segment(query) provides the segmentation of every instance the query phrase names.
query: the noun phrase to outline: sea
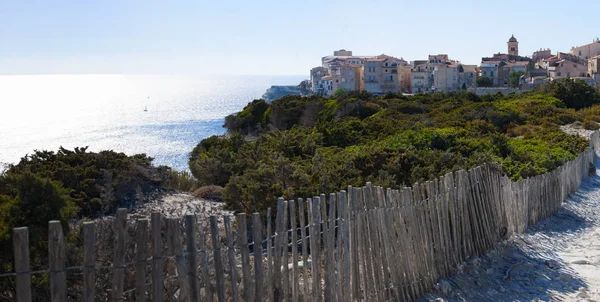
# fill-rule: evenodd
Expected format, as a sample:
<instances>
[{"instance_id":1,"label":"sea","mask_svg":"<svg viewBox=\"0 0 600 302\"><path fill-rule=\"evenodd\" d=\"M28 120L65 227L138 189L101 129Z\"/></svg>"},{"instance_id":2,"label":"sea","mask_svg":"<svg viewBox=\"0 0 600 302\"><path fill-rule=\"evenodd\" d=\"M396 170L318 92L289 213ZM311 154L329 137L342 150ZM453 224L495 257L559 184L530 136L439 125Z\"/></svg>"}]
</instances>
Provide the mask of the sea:
<instances>
[{"instance_id":1,"label":"sea","mask_svg":"<svg viewBox=\"0 0 600 302\"><path fill-rule=\"evenodd\" d=\"M70 149L87 146L89 151L112 150L130 155L144 153L154 158L154 165L166 165L179 170L188 170L188 160L190 152L204 138L225 133L223 126L225 117L240 110L251 101L260 97L271 85L298 85L306 76L222 76L168 75L0 75L0 169L7 164L16 163L24 156L38 150L57 151L60 146Z\"/></svg>"}]
</instances>

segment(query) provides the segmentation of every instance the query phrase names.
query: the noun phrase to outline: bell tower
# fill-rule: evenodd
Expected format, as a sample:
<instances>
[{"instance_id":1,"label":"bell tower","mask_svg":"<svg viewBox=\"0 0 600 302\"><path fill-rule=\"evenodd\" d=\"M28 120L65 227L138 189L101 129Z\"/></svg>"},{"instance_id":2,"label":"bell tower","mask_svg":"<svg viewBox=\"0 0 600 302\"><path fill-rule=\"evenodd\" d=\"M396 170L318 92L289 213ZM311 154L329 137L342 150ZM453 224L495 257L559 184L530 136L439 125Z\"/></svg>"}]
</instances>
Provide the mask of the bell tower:
<instances>
[{"instance_id":1,"label":"bell tower","mask_svg":"<svg viewBox=\"0 0 600 302\"><path fill-rule=\"evenodd\" d=\"M518 56L518 42L516 38L515 38L513 34L507 43L508 45L508 54L514 56Z\"/></svg>"}]
</instances>

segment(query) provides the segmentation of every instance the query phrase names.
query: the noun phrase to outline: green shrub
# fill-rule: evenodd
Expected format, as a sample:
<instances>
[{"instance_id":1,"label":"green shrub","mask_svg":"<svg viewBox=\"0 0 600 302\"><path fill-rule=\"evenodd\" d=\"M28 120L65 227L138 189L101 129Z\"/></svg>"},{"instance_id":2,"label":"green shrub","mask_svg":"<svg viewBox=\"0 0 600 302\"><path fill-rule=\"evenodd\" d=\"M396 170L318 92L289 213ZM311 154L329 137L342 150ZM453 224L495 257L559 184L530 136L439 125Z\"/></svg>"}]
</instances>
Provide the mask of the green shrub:
<instances>
[{"instance_id":1,"label":"green shrub","mask_svg":"<svg viewBox=\"0 0 600 302\"><path fill-rule=\"evenodd\" d=\"M211 186L204 186L200 187L194 191L194 195L199 198L207 199L212 200L219 201L223 201L223 191L224 191L223 187L214 185L209 185Z\"/></svg>"},{"instance_id":2,"label":"green shrub","mask_svg":"<svg viewBox=\"0 0 600 302\"><path fill-rule=\"evenodd\" d=\"M291 96L274 102L264 111L269 113L267 124L257 138L246 139L243 132L234 131L228 137L213 137L203 140L194 150L190 158L190 169L201 185L218 185L224 187L222 197L228 209L247 213L260 212L264 214L267 208L276 206L277 198L308 197L339 190L349 185L360 186L366 182L396 188L431 179L452 171L474 167L486 163L500 163L506 174L516 180L529 177L552 170L588 147L585 138L562 133L557 125L582 120L584 116L600 116L600 108L590 107L580 112L566 108L564 102L552 95L535 92L505 96L500 94L480 97L469 92L422 94L409 97L389 94L380 98L365 93L337 91L333 98Z\"/></svg>"},{"instance_id":3,"label":"green shrub","mask_svg":"<svg viewBox=\"0 0 600 302\"><path fill-rule=\"evenodd\" d=\"M583 122L582 127L587 130L596 130L600 129L600 124L599 124L591 118L590 117L586 117Z\"/></svg>"}]
</instances>

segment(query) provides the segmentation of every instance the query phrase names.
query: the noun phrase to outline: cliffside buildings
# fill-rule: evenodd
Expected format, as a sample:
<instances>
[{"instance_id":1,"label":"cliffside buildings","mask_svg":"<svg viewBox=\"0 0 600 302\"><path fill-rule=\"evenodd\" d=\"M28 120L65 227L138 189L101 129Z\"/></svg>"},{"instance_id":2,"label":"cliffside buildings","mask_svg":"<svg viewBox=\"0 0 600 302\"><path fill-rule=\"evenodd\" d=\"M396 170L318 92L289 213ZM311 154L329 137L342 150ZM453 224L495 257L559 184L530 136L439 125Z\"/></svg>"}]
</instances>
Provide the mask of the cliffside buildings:
<instances>
[{"instance_id":1,"label":"cliffside buildings","mask_svg":"<svg viewBox=\"0 0 600 302\"><path fill-rule=\"evenodd\" d=\"M581 46L576 46L571 48L570 54L576 56L577 56L585 60L588 60L595 56L600 54L600 39L596 38L593 43L588 44Z\"/></svg>"},{"instance_id":2,"label":"cliffside buildings","mask_svg":"<svg viewBox=\"0 0 600 302\"><path fill-rule=\"evenodd\" d=\"M355 56L351 51L343 49L334 51L333 55L321 57L321 65L310 70L310 76L313 93L330 96L337 90L363 90L380 95L390 92L399 93L451 92L466 89L477 92L477 77L487 77L491 79L492 87L499 91L517 88L524 90L543 85L549 81L570 78L582 79L589 83L596 83L600 76L600 39L595 39L592 43L571 48L570 53L557 52L555 56L550 49L539 49L529 57L520 55L519 40L512 34L506 43L506 53L498 53L481 59L480 66L463 64L459 61L451 60L447 54L430 55L427 59L408 62L401 58L386 55L366 56ZM518 87L515 87L515 76L518 72Z\"/></svg>"},{"instance_id":3,"label":"cliffside buildings","mask_svg":"<svg viewBox=\"0 0 600 302\"><path fill-rule=\"evenodd\" d=\"M428 60L421 60L413 61L411 72L412 93L431 92L447 92L456 91L474 86L476 79L476 66L472 65L464 65L457 61L450 60L447 54L429 55Z\"/></svg>"},{"instance_id":4,"label":"cliffside buildings","mask_svg":"<svg viewBox=\"0 0 600 302\"><path fill-rule=\"evenodd\" d=\"M339 89L346 90L365 90L374 94L384 94L390 92L396 93L402 91L402 86L406 87L407 83L402 82L407 80L405 67L409 64L405 60L382 54L377 56L354 56L351 51L342 49L334 52L334 56L326 56L322 58L322 66L316 67L311 70L311 78L313 92L316 93L329 96Z\"/></svg>"}]
</instances>

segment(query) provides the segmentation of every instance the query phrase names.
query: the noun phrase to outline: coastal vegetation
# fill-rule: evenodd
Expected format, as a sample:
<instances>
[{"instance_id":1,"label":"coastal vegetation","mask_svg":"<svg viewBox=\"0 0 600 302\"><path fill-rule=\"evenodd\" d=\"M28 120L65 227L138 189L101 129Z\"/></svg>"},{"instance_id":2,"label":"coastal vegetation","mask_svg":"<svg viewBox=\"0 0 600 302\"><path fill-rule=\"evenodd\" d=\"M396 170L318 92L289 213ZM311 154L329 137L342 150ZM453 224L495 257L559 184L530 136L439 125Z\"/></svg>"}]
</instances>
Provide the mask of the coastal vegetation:
<instances>
[{"instance_id":1,"label":"coastal vegetation","mask_svg":"<svg viewBox=\"0 0 600 302\"><path fill-rule=\"evenodd\" d=\"M227 136L212 136L200 142L190 155L190 169L200 186L213 185L224 187L222 197L229 209L242 212L263 212L269 207L275 207L277 198L308 197L341 189L349 185L359 186L367 182L393 188L398 188L439 176L451 171L470 168L486 163L495 163L514 181L547 172L574 158L589 145L585 138L563 133L558 126L578 122L585 122L591 127L600 122L600 107L591 105L600 103L599 94L583 82L567 80L549 85L545 90L521 94L480 96L466 92L407 95L389 94L378 97L365 92L337 91L332 98L288 96L269 104L262 100L256 100L250 103L240 112L226 118Z\"/></svg>"},{"instance_id":2,"label":"coastal vegetation","mask_svg":"<svg viewBox=\"0 0 600 302\"><path fill-rule=\"evenodd\" d=\"M12 250L12 228L27 226L29 231L32 270L45 269L44 263L47 263L47 251L48 221L59 220L63 225L68 243L76 242L81 239L77 232L69 233L69 224L76 218L94 218L112 214L120 207L132 207L136 204L149 201L151 196L164 188L169 176L167 167L156 167L152 165L152 158L142 154L131 156L111 151L88 152L86 148L65 149L61 147L57 152L49 151L37 151L24 157L16 165L9 165L0 175L0 273L13 271ZM48 274L32 275L33 295L43 301L48 297ZM1 278L0 283L0 301L4 293L13 289L14 283L9 278ZM77 256L69 255L70 259Z\"/></svg>"}]
</instances>

